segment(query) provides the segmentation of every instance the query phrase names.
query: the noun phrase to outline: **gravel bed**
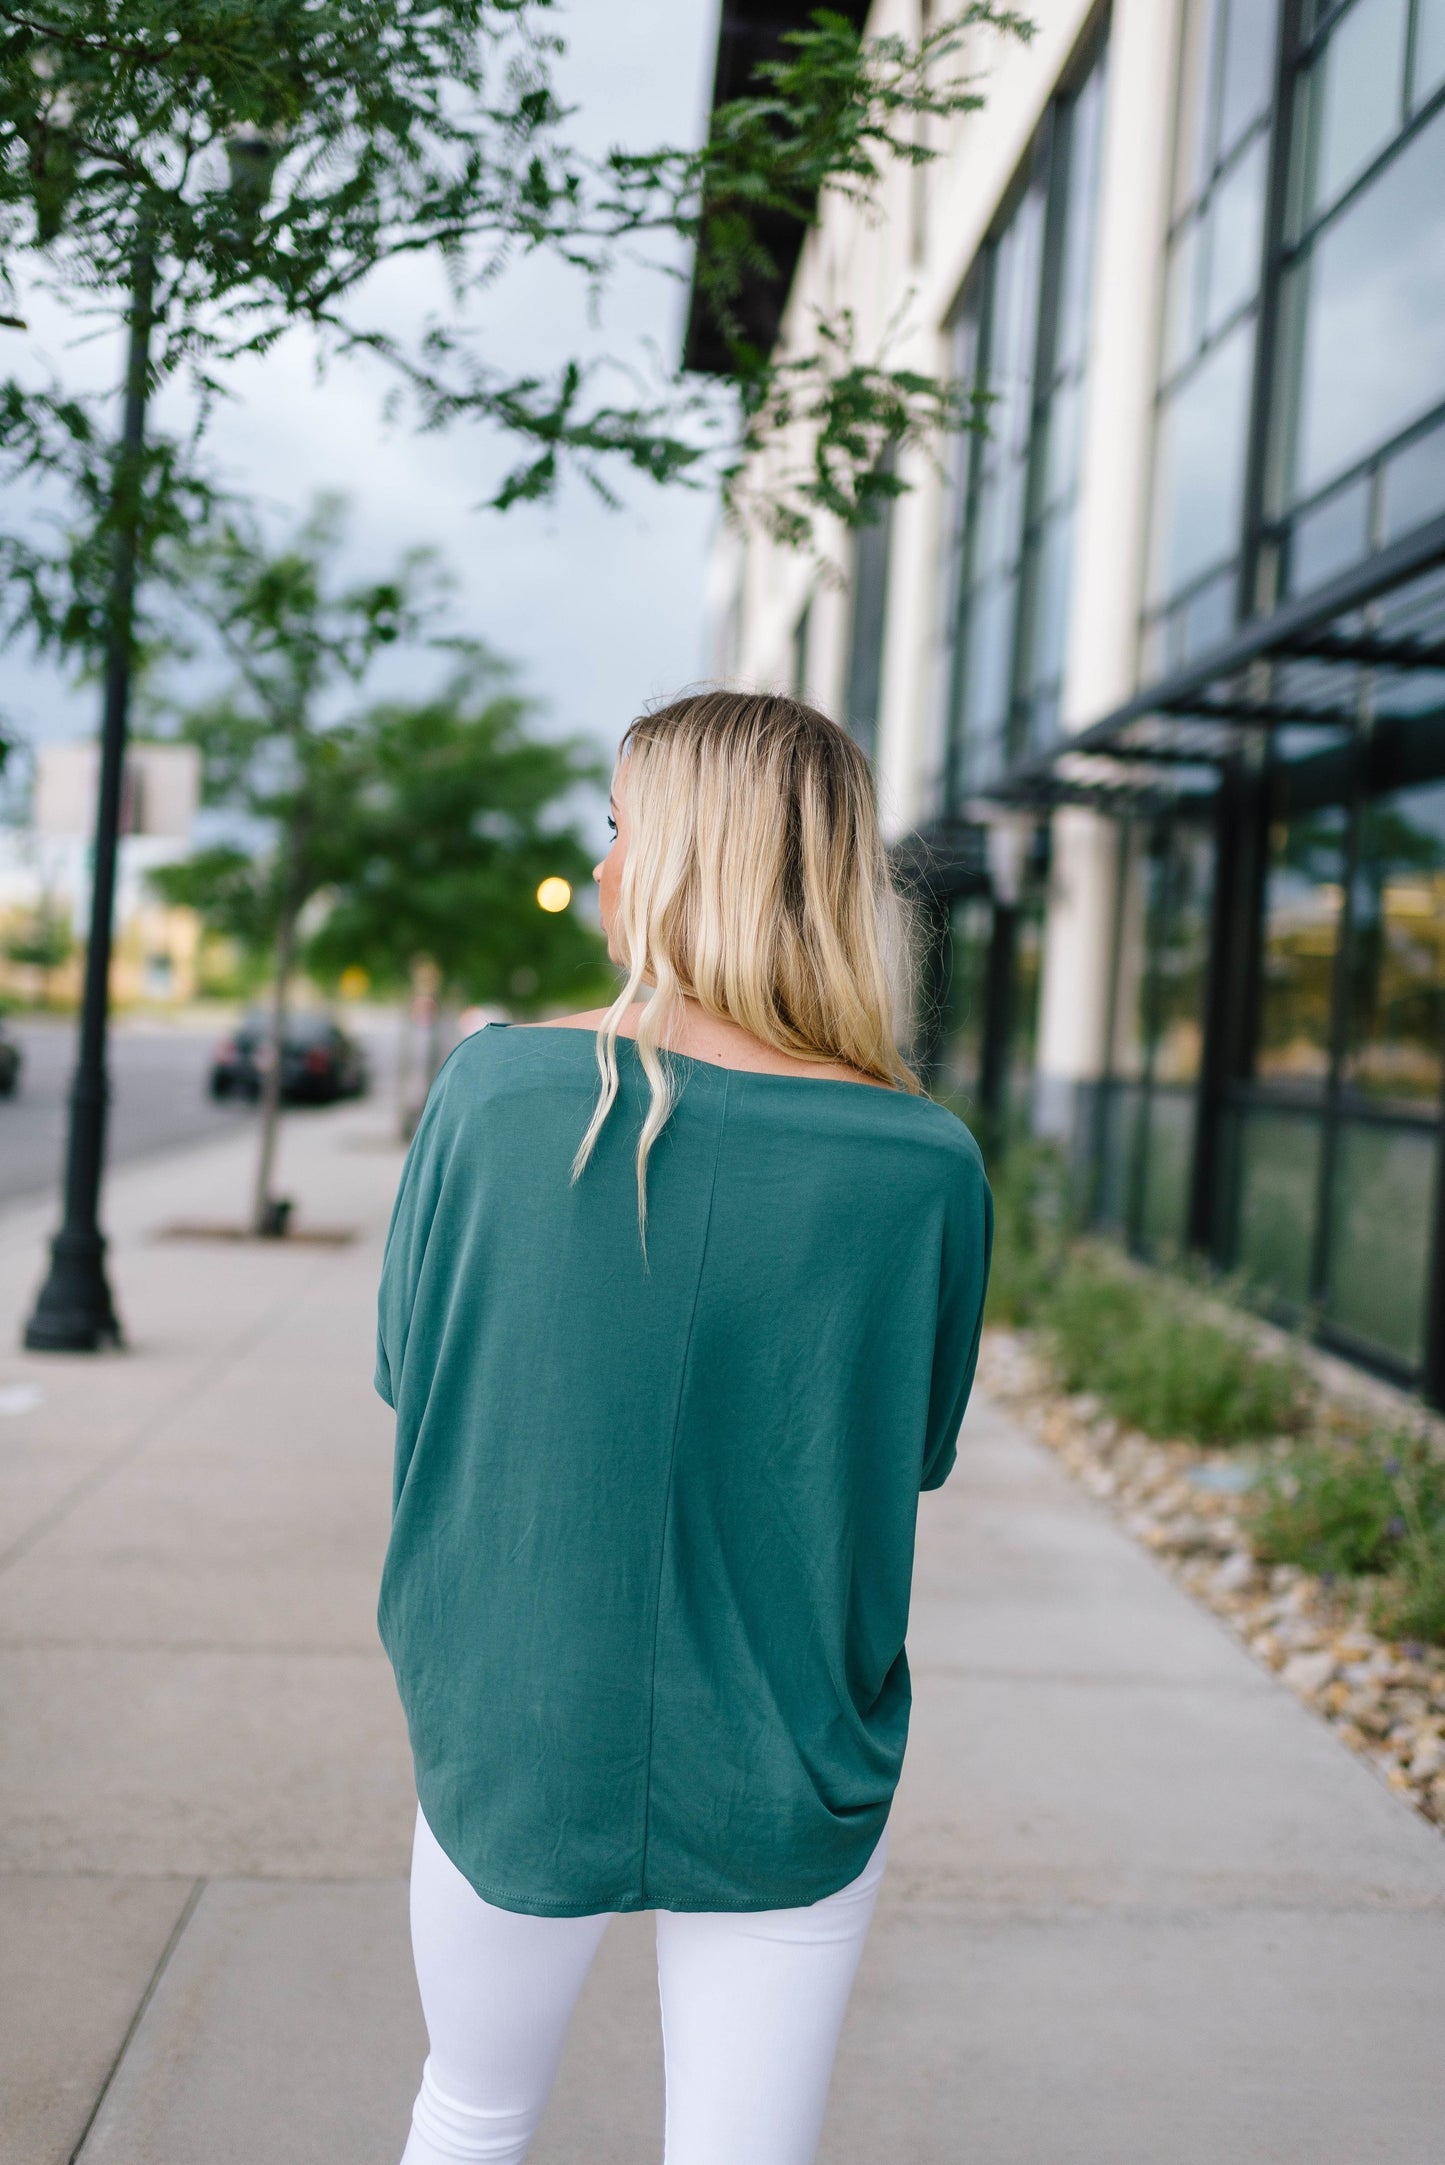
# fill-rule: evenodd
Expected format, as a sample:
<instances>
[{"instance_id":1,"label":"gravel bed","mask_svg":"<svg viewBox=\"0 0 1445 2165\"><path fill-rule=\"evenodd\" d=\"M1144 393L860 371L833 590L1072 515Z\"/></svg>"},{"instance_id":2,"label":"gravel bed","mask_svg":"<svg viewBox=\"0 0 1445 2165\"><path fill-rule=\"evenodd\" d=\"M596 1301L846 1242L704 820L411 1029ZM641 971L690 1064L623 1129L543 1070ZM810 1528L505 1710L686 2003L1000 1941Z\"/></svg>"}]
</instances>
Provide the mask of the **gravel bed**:
<instances>
[{"instance_id":1,"label":"gravel bed","mask_svg":"<svg viewBox=\"0 0 1445 2165\"><path fill-rule=\"evenodd\" d=\"M1292 1565L1262 1566L1251 1552L1240 1508L1257 1460L1242 1449L1213 1450L1183 1442L1157 1442L1111 1419L1093 1397L1064 1395L1027 1334L992 1328L985 1333L978 1376L984 1389L1048 1447L1085 1491L1104 1504L1192 1596L1229 1624L1256 1658L1332 1726L1342 1742L1370 1763L1394 1792L1445 1831L1445 1649L1384 1640L1367 1624L1364 1591L1326 1582Z\"/></svg>"}]
</instances>

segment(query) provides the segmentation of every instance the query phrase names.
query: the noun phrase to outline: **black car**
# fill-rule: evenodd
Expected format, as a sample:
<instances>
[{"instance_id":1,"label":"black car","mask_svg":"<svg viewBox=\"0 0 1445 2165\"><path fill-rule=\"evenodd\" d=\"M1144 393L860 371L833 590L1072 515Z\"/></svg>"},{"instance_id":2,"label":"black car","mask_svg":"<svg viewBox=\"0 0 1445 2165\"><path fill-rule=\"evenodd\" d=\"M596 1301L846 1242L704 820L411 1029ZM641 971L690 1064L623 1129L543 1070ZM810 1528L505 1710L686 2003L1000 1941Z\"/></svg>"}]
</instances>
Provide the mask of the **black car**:
<instances>
[{"instance_id":1,"label":"black car","mask_svg":"<svg viewBox=\"0 0 1445 2165\"><path fill-rule=\"evenodd\" d=\"M298 1014L287 1018L282 1058L281 1095L284 1102L328 1103L365 1094L369 1080L364 1052L357 1042L327 1015ZM218 1100L237 1095L253 1102L259 1099L271 1045L271 1017L259 1012L248 1014L236 1031L216 1049L209 1077L210 1094Z\"/></svg>"},{"instance_id":2,"label":"black car","mask_svg":"<svg viewBox=\"0 0 1445 2165\"><path fill-rule=\"evenodd\" d=\"M23 1059L21 1047L0 1021L0 1097L13 1097L17 1092Z\"/></svg>"}]
</instances>

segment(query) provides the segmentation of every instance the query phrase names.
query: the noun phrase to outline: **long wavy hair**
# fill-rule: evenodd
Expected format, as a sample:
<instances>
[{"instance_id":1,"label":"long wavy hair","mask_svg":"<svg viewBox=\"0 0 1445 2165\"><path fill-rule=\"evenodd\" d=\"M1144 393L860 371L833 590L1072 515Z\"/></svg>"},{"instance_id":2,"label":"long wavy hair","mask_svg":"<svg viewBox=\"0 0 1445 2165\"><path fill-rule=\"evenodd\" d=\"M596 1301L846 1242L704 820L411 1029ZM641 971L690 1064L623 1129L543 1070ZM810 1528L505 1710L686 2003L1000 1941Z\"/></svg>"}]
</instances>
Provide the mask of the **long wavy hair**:
<instances>
[{"instance_id":1,"label":"long wavy hair","mask_svg":"<svg viewBox=\"0 0 1445 2165\"><path fill-rule=\"evenodd\" d=\"M633 721L620 744L617 765L624 782L629 835L612 938L627 979L596 1032L599 1098L574 1160L573 1178L580 1176L617 1097L619 1026L643 987L653 987L635 1041L652 1094L636 1153L639 1224L646 1251L648 1158L674 1103L666 1054L670 1032L686 997L785 1054L844 1067L916 1095L923 1087L896 1043L894 1018L907 998L916 950L910 914L889 877L869 763L851 736L815 708L791 697L712 689L673 701Z\"/></svg>"}]
</instances>

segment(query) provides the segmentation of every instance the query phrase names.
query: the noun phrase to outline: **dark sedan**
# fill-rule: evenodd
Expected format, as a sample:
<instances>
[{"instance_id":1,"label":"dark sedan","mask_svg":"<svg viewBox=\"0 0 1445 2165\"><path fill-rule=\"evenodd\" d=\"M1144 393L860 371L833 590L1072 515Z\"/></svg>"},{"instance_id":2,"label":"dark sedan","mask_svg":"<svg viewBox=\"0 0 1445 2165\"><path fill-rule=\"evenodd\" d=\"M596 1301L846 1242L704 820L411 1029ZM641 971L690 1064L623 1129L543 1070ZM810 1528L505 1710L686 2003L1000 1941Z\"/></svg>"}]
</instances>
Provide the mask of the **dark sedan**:
<instances>
[{"instance_id":1,"label":"dark sedan","mask_svg":"<svg viewBox=\"0 0 1445 2165\"><path fill-rule=\"evenodd\" d=\"M369 1084L365 1055L359 1044L328 1016L301 1014L287 1018L281 1069L281 1093L284 1103L327 1103L364 1094ZM263 1078L271 1053L271 1018L254 1012L217 1049L210 1072L209 1091L217 1100L237 1095L254 1102L261 1096Z\"/></svg>"},{"instance_id":2,"label":"dark sedan","mask_svg":"<svg viewBox=\"0 0 1445 2165\"><path fill-rule=\"evenodd\" d=\"M23 1058L21 1047L0 1020L0 1097L13 1097L17 1093Z\"/></svg>"}]
</instances>

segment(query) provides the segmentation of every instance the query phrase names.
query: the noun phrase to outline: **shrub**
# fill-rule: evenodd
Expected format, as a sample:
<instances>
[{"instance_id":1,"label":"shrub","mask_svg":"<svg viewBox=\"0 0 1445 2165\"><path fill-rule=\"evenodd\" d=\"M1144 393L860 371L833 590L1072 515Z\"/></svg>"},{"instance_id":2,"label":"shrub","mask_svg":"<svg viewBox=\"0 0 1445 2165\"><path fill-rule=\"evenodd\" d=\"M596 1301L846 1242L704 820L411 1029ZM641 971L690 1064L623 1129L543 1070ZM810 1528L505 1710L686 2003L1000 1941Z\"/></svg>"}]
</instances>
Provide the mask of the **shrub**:
<instances>
[{"instance_id":1,"label":"shrub","mask_svg":"<svg viewBox=\"0 0 1445 2165\"><path fill-rule=\"evenodd\" d=\"M1298 1425L1303 1403L1302 1378L1295 1363L1257 1351L1241 1330L1202 1311L1203 1297L1186 1282L1132 1270L1087 1247L1073 1252L1039 1306L1065 1388L1095 1393L1118 1419L1151 1435L1222 1445L1266 1438Z\"/></svg>"},{"instance_id":2,"label":"shrub","mask_svg":"<svg viewBox=\"0 0 1445 2165\"><path fill-rule=\"evenodd\" d=\"M1311 1440L1296 1447L1268 1476L1260 1492L1252 1526L1255 1551L1265 1563L1290 1563L1312 1572L1354 1577L1382 1573L1390 1567L1405 1527L1388 1447L1373 1441L1351 1447Z\"/></svg>"},{"instance_id":3,"label":"shrub","mask_svg":"<svg viewBox=\"0 0 1445 2165\"><path fill-rule=\"evenodd\" d=\"M1445 1519L1404 1540L1396 1569L1374 1598L1372 1618L1378 1629L1393 1638L1445 1644Z\"/></svg>"},{"instance_id":4,"label":"shrub","mask_svg":"<svg viewBox=\"0 0 1445 2165\"><path fill-rule=\"evenodd\" d=\"M1270 1472L1253 1511L1251 1533L1256 1554L1266 1563L1291 1563L1314 1573L1380 1580L1372 1604L1373 1621L1389 1636L1445 1643L1445 1464L1417 1437L1376 1436L1351 1444L1312 1441L1297 1446Z\"/></svg>"},{"instance_id":5,"label":"shrub","mask_svg":"<svg viewBox=\"0 0 1445 2165\"><path fill-rule=\"evenodd\" d=\"M987 1321L1015 1328L1034 1324L1063 1263L1073 1221L1066 1164L1060 1152L1039 1144L1016 1144L989 1172L994 1201L994 1241L987 1306Z\"/></svg>"}]
</instances>

